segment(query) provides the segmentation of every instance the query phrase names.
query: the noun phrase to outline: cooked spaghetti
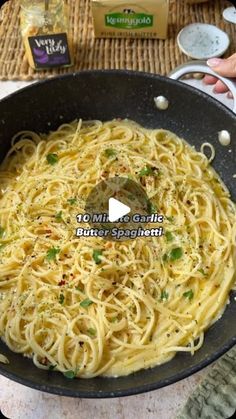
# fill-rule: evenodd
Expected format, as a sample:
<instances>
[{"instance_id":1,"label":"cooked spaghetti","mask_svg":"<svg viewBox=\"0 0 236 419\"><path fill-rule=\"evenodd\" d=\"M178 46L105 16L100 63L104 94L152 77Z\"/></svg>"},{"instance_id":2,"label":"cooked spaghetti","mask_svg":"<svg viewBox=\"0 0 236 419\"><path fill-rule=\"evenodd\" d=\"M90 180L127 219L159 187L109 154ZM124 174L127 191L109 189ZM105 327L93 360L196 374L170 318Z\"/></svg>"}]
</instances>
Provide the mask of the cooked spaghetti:
<instances>
[{"instance_id":1,"label":"cooked spaghetti","mask_svg":"<svg viewBox=\"0 0 236 419\"><path fill-rule=\"evenodd\" d=\"M144 368L153 367L169 360L178 352L185 351L193 355L203 344L205 330L221 316L228 301L229 293L234 285L236 232L236 209L227 189L210 165L207 157L170 132L163 130L148 130L128 120L114 120L109 122L81 121L62 125L58 130L47 135L40 135L33 132L22 132L13 138L11 148L1 166L0 175L1 189L0 204L0 337L11 350L32 358L38 368L59 370L69 378L78 377L87 378L99 375L122 376ZM164 236L132 239L123 242L109 241L96 237L76 237L75 231L77 227L76 214L83 213L88 193L100 181L117 175L130 178L141 184L152 203L152 210L164 215Z\"/></svg>"}]
</instances>

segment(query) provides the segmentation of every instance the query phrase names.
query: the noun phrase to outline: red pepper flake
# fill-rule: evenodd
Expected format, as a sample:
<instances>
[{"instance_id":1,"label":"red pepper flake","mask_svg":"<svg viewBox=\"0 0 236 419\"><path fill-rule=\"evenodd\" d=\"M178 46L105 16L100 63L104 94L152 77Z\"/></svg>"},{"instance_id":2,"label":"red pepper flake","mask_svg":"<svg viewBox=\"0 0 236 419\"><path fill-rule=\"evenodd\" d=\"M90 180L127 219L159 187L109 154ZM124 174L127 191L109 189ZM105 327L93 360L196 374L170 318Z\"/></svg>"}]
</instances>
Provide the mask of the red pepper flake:
<instances>
[{"instance_id":1,"label":"red pepper flake","mask_svg":"<svg viewBox=\"0 0 236 419\"><path fill-rule=\"evenodd\" d=\"M41 363L42 365L46 365L47 367L49 360L46 358L48 357L44 357L43 359L42 357Z\"/></svg>"},{"instance_id":2,"label":"red pepper flake","mask_svg":"<svg viewBox=\"0 0 236 419\"><path fill-rule=\"evenodd\" d=\"M61 280L58 284L60 286L65 285L65 280Z\"/></svg>"},{"instance_id":3,"label":"red pepper flake","mask_svg":"<svg viewBox=\"0 0 236 419\"><path fill-rule=\"evenodd\" d=\"M101 178L103 179L107 179L109 177L109 173L107 171L103 171L101 174Z\"/></svg>"}]
</instances>

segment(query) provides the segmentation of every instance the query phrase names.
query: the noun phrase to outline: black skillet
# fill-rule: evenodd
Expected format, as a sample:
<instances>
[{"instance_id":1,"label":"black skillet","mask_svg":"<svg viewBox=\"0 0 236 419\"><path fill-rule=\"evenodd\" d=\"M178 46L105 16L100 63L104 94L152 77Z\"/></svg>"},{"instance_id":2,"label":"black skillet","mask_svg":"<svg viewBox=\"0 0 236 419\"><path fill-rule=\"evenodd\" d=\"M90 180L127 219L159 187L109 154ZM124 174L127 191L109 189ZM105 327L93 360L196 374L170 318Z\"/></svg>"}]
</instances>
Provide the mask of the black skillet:
<instances>
[{"instance_id":1,"label":"black skillet","mask_svg":"<svg viewBox=\"0 0 236 419\"><path fill-rule=\"evenodd\" d=\"M236 171L236 117L232 112L209 96L179 82L155 75L125 71L89 71L54 78L35 84L9 96L0 102L0 156L2 160L10 146L11 137L20 130L34 130L40 132L47 132L51 129L56 129L61 123L71 121L75 118L109 120L119 117L132 119L147 127L168 129L183 137L198 149L203 142L208 141L212 143L217 151L213 165L232 193L232 197L236 202L236 179L232 178ZM179 354L171 361L159 367L138 372L127 377L116 378L68 379L58 372L49 372L37 369L30 360L10 351L4 344L0 342L0 352L6 355L10 361L9 365L0 364L0 372L7 377L18 382L36 389L67 396L96 398L132 395L156 389L175 382L194 373L218 358L236 343L236 307L235 294L231 293L231 301L221 319L208 330L202 348L193 356L186 353ZM218 141L218 131L228 129L232 137L230 148L221 146ZM163 95L168 98L170 104L168 110L160 111L155 107L154 98L159 95Z\"/></svg>"}]
</instances>

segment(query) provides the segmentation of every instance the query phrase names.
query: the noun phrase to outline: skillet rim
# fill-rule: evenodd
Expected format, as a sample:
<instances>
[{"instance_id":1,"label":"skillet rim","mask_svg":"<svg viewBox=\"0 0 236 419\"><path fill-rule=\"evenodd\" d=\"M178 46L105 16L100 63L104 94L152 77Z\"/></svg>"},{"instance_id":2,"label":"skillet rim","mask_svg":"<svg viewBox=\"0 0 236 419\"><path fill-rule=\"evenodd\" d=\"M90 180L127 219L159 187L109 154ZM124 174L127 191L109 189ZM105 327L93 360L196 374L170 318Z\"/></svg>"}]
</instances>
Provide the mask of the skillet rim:
<instances>
[{"instance_id":1,"label":"skillet rim","mask_svg":"<svg viewBox=\"0 0 236 419\"><path fill-rule=\"evenodd\" d=\"M164 80L170 84L179 86L181 84L185 90L188 90L193 93L199 96L205 98L209 102L211 102L218 107L223 111L236 118L236 114L224 104L213 97L191 85L184 83L180 80L175 80L167 76L163 76L158 74L141 71L122 69L93 69L89 70L83 70L75 72L68 73L55 76L45 79L41 79L37 81L33 80L27 80L32 83L29 86L25 86L19 89L0 99L0 104L21 93L29 90L34 87L38 88L42 85L52 83L56 80L73 78L81 75L92 74L113 74L131 76L139 76L145 78Z\"/></svg>"}]
</instances>

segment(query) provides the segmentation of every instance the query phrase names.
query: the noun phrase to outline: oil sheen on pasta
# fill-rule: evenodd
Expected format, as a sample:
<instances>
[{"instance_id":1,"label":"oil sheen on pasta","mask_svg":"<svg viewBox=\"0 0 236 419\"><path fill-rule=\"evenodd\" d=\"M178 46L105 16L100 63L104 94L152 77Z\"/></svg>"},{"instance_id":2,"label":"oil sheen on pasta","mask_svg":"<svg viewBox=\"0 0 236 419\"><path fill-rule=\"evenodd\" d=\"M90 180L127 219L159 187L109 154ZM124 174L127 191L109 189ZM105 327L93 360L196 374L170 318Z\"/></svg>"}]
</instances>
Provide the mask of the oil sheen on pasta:
<instances>
[{"instance_id":1,"label":"oil sheen on pasta","mask_svg":"<svg viewBox=\"0 0 236 419\"><path fill-rule=\"evenodd\" d=\"M11 148L1 166L0 175L1 188L0 203L0 336L11 350L32 358L38 368L58 370L70 377L120 376L161 364L171 359L177 352L185 351L193 355L203 344L205 331L223 312L234 283L235 265L236 210L227 190L211 167L206 156L196 150L172 133L164 130L148 130L128 120L104 122L79 120L63 126L48 135L39 135L33 132L21 132L13 139ZM76 214L83 213L86 199L90 191L99 181L116 175L127 176L142 184L153 204L153 209L165 216L164 226L165 234L162 238L140 238L123 242L111 242L98 238L76 238Z\"/></svg>"}]
</instances>

